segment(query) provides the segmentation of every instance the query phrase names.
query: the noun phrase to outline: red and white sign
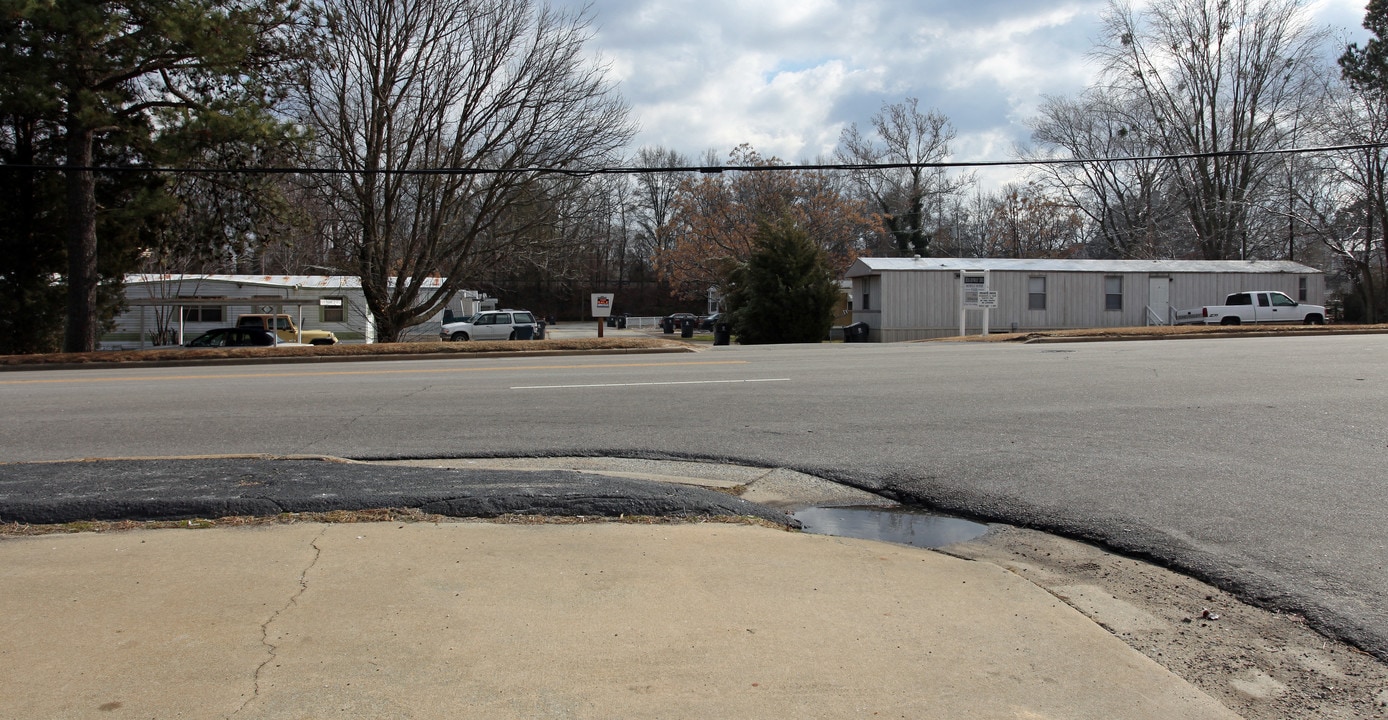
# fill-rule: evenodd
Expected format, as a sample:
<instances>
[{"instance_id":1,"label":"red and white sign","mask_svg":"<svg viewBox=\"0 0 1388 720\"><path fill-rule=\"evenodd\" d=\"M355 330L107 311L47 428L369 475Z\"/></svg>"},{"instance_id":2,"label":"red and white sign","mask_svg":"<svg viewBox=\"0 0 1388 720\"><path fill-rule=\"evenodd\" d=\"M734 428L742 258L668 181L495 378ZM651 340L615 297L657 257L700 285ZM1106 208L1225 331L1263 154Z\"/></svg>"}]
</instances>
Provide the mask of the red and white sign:
<instances>
[{"instance_id":1,"label":"red and white sign","mask_svg":"<svg viewBox=\"0 0 1388 720\"><path fill-rule=\"evenodd\" d=\"M614 294L600 294L596 293L591 295L592 312L592 316L596 318L604 318L610 316L614 299Z\"/></svg>"}]
</instances>

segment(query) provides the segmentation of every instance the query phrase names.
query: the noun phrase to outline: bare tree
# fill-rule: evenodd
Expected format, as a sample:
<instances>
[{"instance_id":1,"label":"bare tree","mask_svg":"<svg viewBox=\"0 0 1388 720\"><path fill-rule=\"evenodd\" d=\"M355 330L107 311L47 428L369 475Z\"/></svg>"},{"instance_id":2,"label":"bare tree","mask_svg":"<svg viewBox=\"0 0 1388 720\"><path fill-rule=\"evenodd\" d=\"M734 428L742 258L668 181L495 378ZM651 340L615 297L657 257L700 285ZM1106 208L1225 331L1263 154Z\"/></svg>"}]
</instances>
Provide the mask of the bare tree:
<instances>
[{"instance_id":1,"label":"bare tree","mask_svg":"<svg viewBox=\"0 0 1388 720\"><path fill-rule=\"evenodd\" d=\"M982 219L980 255L984 257L1039 258L1071 257L1082 248L1085 224L1078 209L1064 198L1053 195L1044 187L1034 183L1020 184L1010 183L984 199L986 214Z\"/></svg>"},{"instance_id":2,"label":"bare tree","mask_svg":"<svg viewBox=\"0 0 1388 720\"><path fill-rule=\"evenodd\" d=\"M604 68L583 54L591 20L586 10L572 15L527 0L333 0L322 57L302 69L302 115L317 137L315 164L344 172L326 177L319 186L341 213L339 222L352 229L352 258L380 341L395 341L402 331L435 313L482 269L514 260L553 240L554 200L577 187L578 179L536 168L577 171L603 164L632 134L625 105L608 84ZM436 289L424 287L431 275L444 278Z\"/></svg>"},{"instance_id":3,"label":"bare tree","mask_svg":"<svg viewBox=\"0 0 1388 720\"><path fill-rule=\"evenodd\" d=\"M658 252L668 250L673 241L668 232L673 206L681 185L688 173L658 171L635 174L636 191L634 199L635 222L639 227L639 249L648 259ZM643 168L673 168L690 166L686 157L672 150L660 147L644 147L638 151L635 160L636 166Z\"/></svg>"},{"instance_id":4,"label":"bare tree","mask_svg":"<svg viewBox=\"0 0 1388 720\"><path fill-rule=\"evenodd\" d=\"M1322 143L1362 146L1357 149L1304 158L1294 183L1289 187L1292 197L1284 207L1267 206L1267 214L1278 217L1319 241L1339 266L1362 305L1364 319L1375 323L1388 315L1388 149L1388 97L1374 89L1354 82L1331 84L1324 104L1313 124Z\"/></svg>"},{"instance_id":5,"label":"bare tree","mask_svg":"<svg viewBox=\"0 0 1388 720\"><path fill-rule=\"evenodd\" d=\"M861 201L847 194L830 172L806 170L751 171L747 172L709 173L685 180L674 202L669 229L674 242L655 257L656 270L680 297L691 299L707 296L709 288L723 285L731 271L750 257L762 225L784 221L792 223L821 248L839 273L847 269L857 255L857 238L867 231L870 221ZM770 168L785 164L776 157L763 157L745 143L729 153L729 165Z\"/></svg>"},{"instance_id":6,"label":"bare tree","mask_svg":"<svg viewBox=\"0 0 1388 720\"><path fill-rule=\"evenodd\" d=\"M872 136L864 136L855 123L842 132L837 153L841 162L859 165L903 164L907 167L854 170L851 175L862 194L879 216L884 233L891 239L893 250L899 254L915 253L923 256L929 253L933 235L930 201L940 204L941 197L956 192L971 181L966 178L948 178L941 168L920 167L925 164L942 162L949 157L949 143L956 135L947 117L935 111L921 112L916 98L908 98L903 102L884 106L872 118Z\"/></svg>"},{"instance_id":7,"label":"bare tree","mask_svg":"<svg viewBox=\"0 0 1388 720\"><path fill-rule=\"evenodd\" d=\"M1101 258L1149 258L1174 257L1185 253L1183 242L1189 225L1176 217L1180 209L1172 206L1170 195L1172 165L1168 162L1148 159L1123 162L1095 162L1043 165L1037 169L1038 182L1065 196L1092 224L1096 236L1088 255ZM1038 151L1024 151L1020 154L1029 159L1094 159L1153 156L1161 153L1160 142L1147 131L1154 124L1145 116L1143 104L1127 102L1101 88L1091 88L1075 98L1048 97L1031 125Z\"/></svg>"},{"instance_id":8,"label":"bare tree","mask_svg":"<svg viewBox=\"0 0 1388 720\"><path fill-rule=\"evenodd\" d=\"M1320 55L1325 34L1308 26L1303 0L1156 0L1139 12L1126 0L1112 0L1105 15L1103 36L1094 53L1104 66L1104 78L1113 92L1141 103L1150 122L1146 128L1156 147L1169 154L1230 153L1225 155L1188 158L1175 163L1172 179L1203 258L1220 259L1248 256L1250 228L1249 211L1269 183L1277 163L1243 153L1281 148L1295 123L1291 121L1316 103L1318 81L1327 66Z\"/></svg>"}]
</instances>

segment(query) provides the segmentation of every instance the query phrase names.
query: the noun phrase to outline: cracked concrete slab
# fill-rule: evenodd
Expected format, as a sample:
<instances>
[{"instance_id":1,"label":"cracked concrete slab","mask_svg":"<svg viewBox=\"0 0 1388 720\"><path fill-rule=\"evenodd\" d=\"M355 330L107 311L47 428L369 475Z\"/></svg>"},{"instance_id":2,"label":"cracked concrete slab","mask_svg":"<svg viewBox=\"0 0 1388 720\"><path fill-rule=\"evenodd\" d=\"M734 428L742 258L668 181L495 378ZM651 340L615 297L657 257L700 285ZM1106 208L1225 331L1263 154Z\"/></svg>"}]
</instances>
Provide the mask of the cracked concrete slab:
<instances>
[{"instance_id":1,"label":"cracked concrete slab","mask_svg":"<svg viewBox=\"0 0 1388 720\"><path fill-rule=\"evenodd\" d=\"M300 576L317 554L312 542L324 531L320 525L278 527L272 537L254 532L210 533L179 531L64 535L0 540L0 613L6 620L0 627L0 695L5 698L1 714L12 718L151 717L227 717L255 694L254 672L267 658L261 627L301 589Z\"/></svg>"},{"instance_id":2,"label":"cracked concrete slab","mask_svg":"<svg viewBox=\"0 0 1388 720\"><path fill-rule=\"evenodd\" d=\"M279 655L279 644L272 641L272 626L285 614L297 606L299 600L309 589L309 575L322 557L323 549L319 544L330 526L323 526L319 533L315 536L310 544L313 554L305 568L298 575L298 590L260 626L261 643L267 650L267 658L256 667L252 680L252 693L231 716L236 717L241 711L261 697L262 678L267 668L274 665Z\"/></svg>"},{"instance_id":3,"label":"cracked concrete slab","mask_svg":"<svg viewBox=\"0 0 1388 720\"><path fill-rule=\"evenodd\" d=\"M0 688L7 717L216 717L252 720L291 718L533 718L918 717L1232 720L1236 715L1099 628L1053 596L993 564L966 561L921 549L742 525L511 525L459 522L442 524L284 525L205 530L158 530L0 539Z\"/></svg>"}]
</instances>

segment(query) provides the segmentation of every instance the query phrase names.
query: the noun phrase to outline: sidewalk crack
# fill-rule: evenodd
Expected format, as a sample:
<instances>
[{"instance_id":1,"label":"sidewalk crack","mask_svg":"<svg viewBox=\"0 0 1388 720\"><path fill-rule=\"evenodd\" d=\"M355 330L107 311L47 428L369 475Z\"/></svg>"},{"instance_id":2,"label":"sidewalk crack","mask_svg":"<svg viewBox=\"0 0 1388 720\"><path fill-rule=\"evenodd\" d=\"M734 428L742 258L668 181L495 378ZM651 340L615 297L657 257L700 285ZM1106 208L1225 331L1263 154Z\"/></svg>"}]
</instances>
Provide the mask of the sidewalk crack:
<instances>
[{"instance_id":1,"label":"sidewalk crack","mask_svg":"<svg viewBox=\"0 0 1388 720\"><path fill-rule=\"evenodd\" d=\"M253 694L227 717L235 717L259 697L261 689L261 677L267 667L277 658L278 646L270 641L270 626L276 622L281 615L297 605L298 600L308 589L308 576L322 556L322 549L318 544L329 529L326 525L309 544L314 552L309 562L300 573L297 589L284 605L274 611L261 625L261 644L266 648L267 656L256 668L252 678Z\"/></svg>"}]
</instances>

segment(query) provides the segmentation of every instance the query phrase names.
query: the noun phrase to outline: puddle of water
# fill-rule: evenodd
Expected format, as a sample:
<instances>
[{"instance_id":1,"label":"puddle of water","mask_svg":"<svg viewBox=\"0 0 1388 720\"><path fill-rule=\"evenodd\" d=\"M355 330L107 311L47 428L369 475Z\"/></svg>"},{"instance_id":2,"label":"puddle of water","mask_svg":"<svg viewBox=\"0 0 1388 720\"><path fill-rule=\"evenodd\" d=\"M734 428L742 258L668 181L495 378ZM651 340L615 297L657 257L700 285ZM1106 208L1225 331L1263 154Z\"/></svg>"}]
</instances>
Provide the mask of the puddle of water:
<instances>
[{"instance_id":1,"label":"puddle of water","mask_svg":"<svg viewBox=\"0 0 1388 720\"><path fill-rule=\"evenodd\" d=\"M907 507L814 507L795 512L793 516L802 523L804 532L891 542L926 548L935 548L974 539L987 532L988 526L961 519L946 517Z\"/></svg>"}]
</instances>

